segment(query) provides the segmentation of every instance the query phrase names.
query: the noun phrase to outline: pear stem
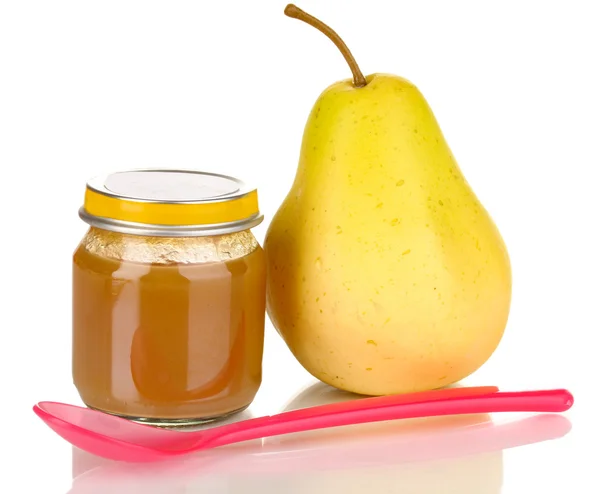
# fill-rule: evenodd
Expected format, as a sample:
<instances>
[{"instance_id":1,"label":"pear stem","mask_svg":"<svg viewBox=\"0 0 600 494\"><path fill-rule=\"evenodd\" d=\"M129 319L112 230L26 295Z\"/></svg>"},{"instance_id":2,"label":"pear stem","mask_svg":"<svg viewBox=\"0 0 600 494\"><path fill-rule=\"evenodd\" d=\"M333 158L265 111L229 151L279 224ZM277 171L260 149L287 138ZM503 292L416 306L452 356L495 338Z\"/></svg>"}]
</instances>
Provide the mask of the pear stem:
<instances>
[{"instance_id":1,"label":"pear stem","mask_svg":"<svg viewBox=\"0 0 600 494\"><path fill-rule=\"evenodd\" d=\"M351 52L339 35L332 29L321 21L292 4L288 4L284 11L285 15L292 18L298 19L316 28L328 37L337 47L343 55L351 70L353 75L353 85L358 88L366 86L367 82Z\"/></svg>"}]
</instances>

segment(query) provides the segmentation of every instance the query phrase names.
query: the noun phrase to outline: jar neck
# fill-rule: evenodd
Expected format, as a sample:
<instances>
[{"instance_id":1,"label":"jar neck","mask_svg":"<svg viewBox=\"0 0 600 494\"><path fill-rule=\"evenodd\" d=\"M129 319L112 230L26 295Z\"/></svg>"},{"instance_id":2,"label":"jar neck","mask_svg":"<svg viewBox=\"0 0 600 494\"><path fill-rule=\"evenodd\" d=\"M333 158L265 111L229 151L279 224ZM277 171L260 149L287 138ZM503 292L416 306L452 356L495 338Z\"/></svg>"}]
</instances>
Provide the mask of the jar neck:
<instances>
[{"instance_id":1,"label":"jar neck","mask_svg":"<svg viewBox=\"0 0 600 494\"><path fill-rule=\"evenodd\" d=\"M81 247L93 254L106 258L125 261L156 264L196 264L218 262L244 257L259 248L259 244L250 230L221 235L198 237L158 237L127 234L91 227L81 241Z\"/></svg>"}]
</instances>

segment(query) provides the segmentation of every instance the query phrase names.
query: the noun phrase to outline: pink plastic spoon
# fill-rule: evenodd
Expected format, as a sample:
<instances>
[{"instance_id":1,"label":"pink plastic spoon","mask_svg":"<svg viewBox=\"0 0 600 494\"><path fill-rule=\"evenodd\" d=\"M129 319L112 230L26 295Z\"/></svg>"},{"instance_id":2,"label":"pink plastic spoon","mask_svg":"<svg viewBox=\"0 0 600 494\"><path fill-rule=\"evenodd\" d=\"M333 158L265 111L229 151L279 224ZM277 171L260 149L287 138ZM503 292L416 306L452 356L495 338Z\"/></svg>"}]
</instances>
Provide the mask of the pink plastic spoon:
<instances>
[{"instance_id":1,"label":"pink plastic spoon","mask_svg":"<svg viewBox=\"0 0 600 494\"><path fill-rule=\"evenodd\" d=\"M398 419L461 414L504 412L564 412L573 405L573 396L565 389L519 392L495 392L495 388L483 388L457 388L401 395L379 397L312 407L215 427L207 430L188 432L159 429L86 408L52 402L41 402L34 406L34 412L59 435L78 448L99 456L115 460L141 462L163 460L174 456L244 441L285 434L339 426Z\"/></svg>"}]
</instances>

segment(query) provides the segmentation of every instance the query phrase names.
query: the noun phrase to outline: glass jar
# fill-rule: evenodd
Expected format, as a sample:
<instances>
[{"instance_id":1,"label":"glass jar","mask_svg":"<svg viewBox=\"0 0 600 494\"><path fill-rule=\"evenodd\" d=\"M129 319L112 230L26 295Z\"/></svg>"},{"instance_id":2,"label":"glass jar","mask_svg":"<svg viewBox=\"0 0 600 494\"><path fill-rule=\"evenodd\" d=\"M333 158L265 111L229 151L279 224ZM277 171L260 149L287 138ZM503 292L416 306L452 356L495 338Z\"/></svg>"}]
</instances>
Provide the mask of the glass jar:
<instances>
[{"instance_id":1,"label":"glass jar","mask_svg":"<svg viewBox=\"0 0 600 494\"><path fill-rule=\"evenodd\" d=\"M82 400L88 407L142 422L166 426L193 425L241 411L251 403L261 383L265 312L265 265L264 252L249 229L263 221L258 209L257 192L234 178L206 173L175 170L135 170L112 174L89 181L80 217L91 226L73 256L73 380Z\"/></svg>"}]
</instances>

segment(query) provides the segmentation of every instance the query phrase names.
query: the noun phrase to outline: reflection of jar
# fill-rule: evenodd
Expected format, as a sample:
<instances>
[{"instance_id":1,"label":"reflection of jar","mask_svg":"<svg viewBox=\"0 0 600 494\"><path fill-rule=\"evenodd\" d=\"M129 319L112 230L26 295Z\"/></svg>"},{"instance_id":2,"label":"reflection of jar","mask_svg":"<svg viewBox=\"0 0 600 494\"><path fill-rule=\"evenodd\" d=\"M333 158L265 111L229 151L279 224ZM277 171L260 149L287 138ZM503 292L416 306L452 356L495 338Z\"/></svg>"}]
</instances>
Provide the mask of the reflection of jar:
<instances>
[{"instance_id":1,"label":"reflection of jar","mask_svg":"<svg viewBox=\"0 0 600 494\"><path fill-rule=\"evenodd\" d=\"M249 229L261 222L256 192L234 178L197 172L160 170L138 170L117 173L89 182L80 216L91 226L74 254L73 281L73 378L80 395L87 406L136 420L162 425L191 425L239 411L250 404L260 386L265 316L265 264L263 251Z\"/></svg>"}]
</instances>

